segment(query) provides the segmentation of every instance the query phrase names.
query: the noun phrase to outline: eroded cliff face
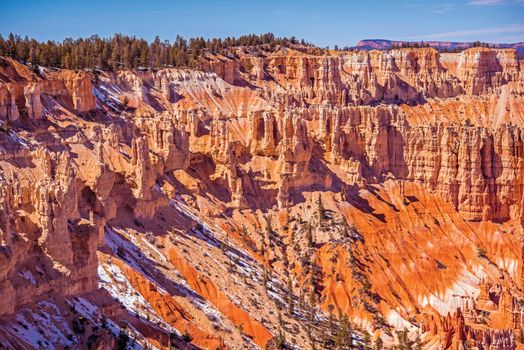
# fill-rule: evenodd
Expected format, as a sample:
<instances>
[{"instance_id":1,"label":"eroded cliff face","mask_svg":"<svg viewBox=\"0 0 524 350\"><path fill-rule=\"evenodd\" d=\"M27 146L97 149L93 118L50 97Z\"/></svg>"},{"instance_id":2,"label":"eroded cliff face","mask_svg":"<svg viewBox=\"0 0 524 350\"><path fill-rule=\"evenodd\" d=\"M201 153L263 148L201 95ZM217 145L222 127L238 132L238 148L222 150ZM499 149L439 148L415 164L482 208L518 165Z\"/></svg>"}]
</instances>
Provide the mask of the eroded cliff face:
<instances>
[{"instance_id":1,"label":"eroded cliff face","mask_svg":"<svg viewBox=\"0 0 524 350\"><path fill-rule=\"evenodd\" d=\"M301 348L330 347L329 314L346 315L353 324L390 344L398 340L394 331L406 328L414 338L417 333L426 348L479 346L492 349L516 349L524 323L523 267L524 183L524 76L514 50L468 49L459 54L440 54L433 49L339 52L321 57L285 49L253 56L238 51L239 58L209 57L202 60L201 70L165 69L154 71L76 72L39 68L33 71L17 62L1 58L0 113L0 291L0 345L32 348L52 344L58 349L90 341L102 350L111 347L124 329L142 346L168 347L170 341L180 346L247 348L273 346L284 332L287 342ZM50 329L32 330L43 335L35 340L28 328L38 312L64 319L62 337ZM71 328L77 313L103 331L80 333ZM362 341L358 331L353 342Z\"/></svg>"},{"instance_id":2,"label":"eroded cliff face","mask_svg":"<svg viewBox=\"0 0 524 350\"><path fill-rule=\"evenodd\" d=\"M20 116L32 119L39 119L43 116L42 101L49 97L59 100L62 106L78 113L87 112L94 109L96 105L95 97L92 90L92 76L85 72L56 71L40 68L33 72L17 62L4 60L1 62L3 75L2 80L2 88L0 94L0 108L2 115L12 121L18 120Z\"/></svg>"}]
</instances>

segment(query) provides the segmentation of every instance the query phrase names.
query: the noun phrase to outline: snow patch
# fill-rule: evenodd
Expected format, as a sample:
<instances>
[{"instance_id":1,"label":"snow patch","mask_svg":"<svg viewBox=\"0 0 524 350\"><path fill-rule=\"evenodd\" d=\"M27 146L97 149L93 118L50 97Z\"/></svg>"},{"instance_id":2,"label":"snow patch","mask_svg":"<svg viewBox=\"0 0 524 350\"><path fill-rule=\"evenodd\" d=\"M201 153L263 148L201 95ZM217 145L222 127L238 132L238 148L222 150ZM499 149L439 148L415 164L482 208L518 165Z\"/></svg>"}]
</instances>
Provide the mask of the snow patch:
<instances>
[{"instance_id":1,"label":"snow patch","mask_svg":"<svg viewBox=\"0 0 524 350\"><path fill-rule=\"evenodd\" d=\"M402 329L415 330L418 328L414 326L411 323L406 320L395 310L391 309L388 313L386 318L387 318L388 323L390 324L397 329Z\"/></svg>"},{"instance_id":2,"label":"snow patch","mask_svg":"<svg viewBox=\"0 0 524 350\"><path fill-rule=\"evenodd\" d=\"M34 285L36 285L36 280L34 276L30 271L26 270L19 272L20 277L21 276L32 283Z\"/></svg>"},{"instance_id":3,"label":"snow patch","mask_svg":"<svg viewBox=\"0 0 524 350\"><path fill-rule=\"evenodd\" d=\"M462 307L463 305L464 298L476 298L480 293L478 286L480 279L472 273L466 270L463 270L458 279L453 285L441 293L434 293L430 295L419 296L419 303L424 307L429 304L438 311L441 315L454 314L457 308Z\"/></svg>"},{"instance_id":4,"label":"snow patch","mask_svg":"<svg viewBox=\"0 0 524 350\"><path fill-rule=\"evenodd\" d=\"M172 328L156 313L151 305L131 284L118 266L107 264L100 264L98 268L99 283L101 287L105 289L128 310L157 324L162 324L164 328L172 330Z\"/></svg>"}]
</instances>

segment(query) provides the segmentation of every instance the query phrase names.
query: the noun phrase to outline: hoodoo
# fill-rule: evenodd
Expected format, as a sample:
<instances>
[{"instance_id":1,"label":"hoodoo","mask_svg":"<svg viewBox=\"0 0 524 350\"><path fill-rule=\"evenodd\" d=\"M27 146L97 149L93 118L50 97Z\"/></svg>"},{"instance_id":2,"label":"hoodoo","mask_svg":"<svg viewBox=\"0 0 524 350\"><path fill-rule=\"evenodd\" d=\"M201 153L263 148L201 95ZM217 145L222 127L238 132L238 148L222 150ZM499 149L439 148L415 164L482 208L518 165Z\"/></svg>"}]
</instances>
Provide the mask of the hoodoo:
<instances>
[{"instance_id":1,"label":"hoodoo","mask_svg":"<svg viewBox=\"0 0 524 350\"><path fill-rule=\"evenodd\" d=\"M126 36L49 44L29 43L31 50L57 46L47 65L6 49L9 41L0 40L0 113L0 349L423 349L523 349L524 342L524 67L516 48L475 46L450 52L424 45L381 47L389 41L364 41L357 49L329 50L268 34L205 42L178 40L162 48L140 46L140 40ZM122 51L124 46L135 49L133 59ZM89 55L70 57L81 48Z\"/></svg>"}]
</instances>

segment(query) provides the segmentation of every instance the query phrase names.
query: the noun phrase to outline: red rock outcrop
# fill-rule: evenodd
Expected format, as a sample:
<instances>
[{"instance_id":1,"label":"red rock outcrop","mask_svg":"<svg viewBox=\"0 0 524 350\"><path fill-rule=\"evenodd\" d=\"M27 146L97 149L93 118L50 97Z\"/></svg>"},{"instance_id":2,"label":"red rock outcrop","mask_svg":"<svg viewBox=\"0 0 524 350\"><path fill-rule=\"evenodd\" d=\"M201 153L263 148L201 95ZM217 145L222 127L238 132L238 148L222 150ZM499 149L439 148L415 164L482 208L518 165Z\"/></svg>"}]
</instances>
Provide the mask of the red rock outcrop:
<instances>
[{"instance_id":1,"label":"red rock outcrop","mask_svg":"<svg viewBox=\"0 0 524 350\"><path fill-rule=\"evenodd\" d=\"M81 113L90 111L96 107L96 101L92 88L92 79L91 75L85 72L56 72L44 70L37 74L31 71L26 67L15 61L10 59L2 59L2 64L3 74L1 78L2 86L0 93L0 115L7 116L9 120L14 121L18 119L20 113L24 116L37 120L42 118L43 114L42 105L42 99L44 95L63 100L67 106L72 108L77 112Z\"/></svg>"},{"instance_id":2,"label":"red rock outcrop","mask_svg":"<svg viewBox=\"0 0 524 350\"><path fill-rule=\"evenodd\" d=\"M92 77L89 73L81 72L76 73L70 72L62 72L54 73L49 73L48 84L44 89L43 92L55 96L61 96L70 100L74 109L78 112L88 112L96 107L96 101L92 89Z\"/></svg>"},{"instance_id":3,"label":"red rock outcrop","mask_svg":"<svg viewBox=\"0 0 524 350\"><path fill-rule=\"evenodd\" d=\"M483 94L488 93L510 81L522 81L522 76L519 77L519 61L515 50L509 49L494 50L486 48L474 48L463 51L460 56L457 68L457 76L464 84L465 91L470 94Z\"/></svg>"}]
</instances>

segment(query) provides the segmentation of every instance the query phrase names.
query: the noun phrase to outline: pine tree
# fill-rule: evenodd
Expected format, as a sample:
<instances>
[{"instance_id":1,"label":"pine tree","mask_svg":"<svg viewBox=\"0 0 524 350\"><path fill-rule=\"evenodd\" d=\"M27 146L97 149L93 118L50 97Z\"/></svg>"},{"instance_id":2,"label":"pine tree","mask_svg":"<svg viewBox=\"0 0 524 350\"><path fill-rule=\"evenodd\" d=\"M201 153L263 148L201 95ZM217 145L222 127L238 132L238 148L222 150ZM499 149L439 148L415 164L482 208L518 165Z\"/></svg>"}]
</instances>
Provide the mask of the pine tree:
<instances>
[{"instance_id":1,"label":"pine tree","mask_svg":"<svg viewBox=\"0 0 524 350\"><path fill-rule=\"evenodd\" d=\"M341 315L339 322L339 328L335 337L335 348L341 350L350 349L352 346L351 332L352 334L351 326L348 317L345 315Z\"/></svg>"},{"instance_id":2,"label":"pine tree","mask_svg":"<svg viewBox=\"0 0 524 350\"><path fill-rule=\"evenodd\" d=\"M380 336L378 336L374 343L373 348L373 350L382 350L383 348L383 341Z\"/></svg>"},{"instance_id":3,"label":"pine tree","mask_svg":"<svg viewBox=\"0 0 524 350\"><path fill-rule=\"evenodd\" d=\"M288 309L289 315L292 315L294 311L293 289L292 280L291 282L291 277L288 277L287 286L287 292L286 297L288 305Z\"/></svg>"},{"instance_id":4,"label":"pine tree","mask_svg":"<svg viewBox=\"0 0 524 350\"><path fill-rule=\"evenodd\" d=\"M277 336L275 340L275 345L276 349L281 350L286 349L286 342L285 338L284 333L281 327L279 327Z\"/></svg>"},{"instance_id":5,"label":"pine tree","mask_svg":"<svg viewBox=\"0 0 524 350\"><path fill-rule=\"evenodd\" d=\"M16 52L16 48L15 37L13 33L10 33L6 42L6 56L13 57L15 57Z\"/></svg>"},{"instance_id":6,"label":"pine tree","mask_svg":"<svg viewBox=\"0 0 524 350\"><path fill-rule=\"evenodd\" d=\"M364 331L363 332L363 342L365 347L368 349L371 343L371 337L370 333L366 330Z\"/></svg>"},{"instance_id":7,"label":"pine tree","mask_svg":"<svg viewBox=\"0 0 524 350\"><path fill-rule=\"evenodd\" d=\"M6 43L2 35L0 33L0 55L2 56L6 56Z\"/></svg>"},{"instance_id":8,"label":"pine tree","mask_svg":"<svg viewBox=\"0 0 524 350\"><path fill-rule=\"evenodd\" d=\"M323 205L322 199L320 193L317 202L317 210L319 222L319 225L322 225L322 223L325 218L325 209Z\"/></svg>"},{"instance_id":9,"label":"pine tree","mask_svg":"<svg viewBox=\"0 0 524 350\"><path fill-rule=\"evenodd\" d=\"M405 329L401 331L397 331L398 345L399 349L402 350L413 350L414 341L413 343L413 341L409 339L409 337L407 329Z\"/></svg>"},{"instance_id":10,"label":"pine tree","mask_svg":"<svg viewBox=\"0 0 524 350\"><path fill-rule=\"evenodd\" d=\"M313 236L312 227L310 223L307 223L306 233L306 237L308 244L309 247L313 247L315 244Z\"/></svg>"},{"instance_id":11,"label":"pine tree","mask_svg":"<svg viewBox=\"0 0 524 350\"><path fill-rule=\"evenodd\" d=\"M263 279L263 285L265 290L267 291L268 288L269 276L267 269L264 266L263 271L262 277Z\"/></svg>"},{"instance_id":12,"label":"pine tree","mask_svg":"<svg viewBox=\"0 0 524 350\"><path fill-rule=\"evenodd\" d=\"M272 230L271 222L271 218L269 215L266 220L266 239L270 242L271 242Z\"/></svg>"},{"instance_id":13,"label":"pine tree","mask_svg":"<svg viewBox=\"0 0 524 350\"><path fill-rule=\"evenodd\" d=\"M417 334L417 336L415 340L413 346L414 344L414 350L422 350L423 346L422 341L419 334Z\"/></svg>"}]
</instances>

